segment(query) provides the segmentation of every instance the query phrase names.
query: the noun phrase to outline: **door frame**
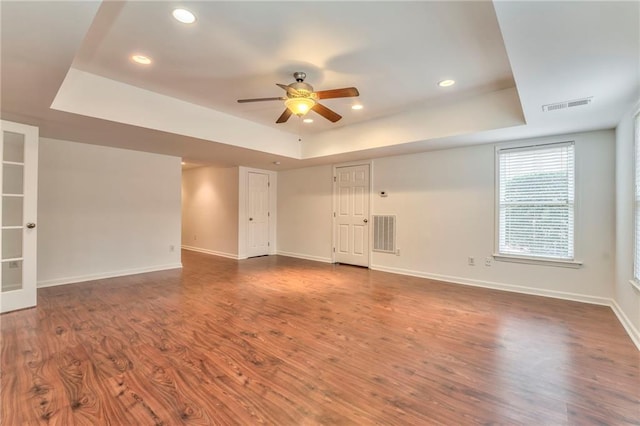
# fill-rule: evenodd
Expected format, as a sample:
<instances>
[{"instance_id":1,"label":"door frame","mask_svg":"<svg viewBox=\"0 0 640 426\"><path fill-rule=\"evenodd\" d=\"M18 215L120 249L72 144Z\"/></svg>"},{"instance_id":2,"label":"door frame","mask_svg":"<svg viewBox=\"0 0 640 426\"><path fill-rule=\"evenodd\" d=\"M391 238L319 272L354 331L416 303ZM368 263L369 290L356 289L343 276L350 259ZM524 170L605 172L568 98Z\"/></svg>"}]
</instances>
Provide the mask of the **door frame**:
<instances>
[{"instance_id":1,"label":"door frame","mask_svg":"<svg viewBox=\"0 0 640 426\"><path fill-rule=\"evenodd\" d=\"M336 220L337 198L337 169L342 167L359 166L365 165L369 167L369 179L368 198L369 224L373 225L371 220L372 210L372 202L373 174L373 160L365 160L363 161L354 161L336 164L333 165L332 170L332 224L332 236L331 259L331 263L336 263L336 254L335 250L337 242L337 227ZM371 246L372 238L372 226L369 226L368 235L367 261L368 265L367 268L371 268L372 254Z\"/></svg>"},{"instance_id":2,"label":"door frame","mask_svg":"<svg viewBox=\"0 0 640 426\"><path fill-rule=\"evenodd\" d=\"M238 189L239 193L238 204L238 259L248 259L247 241L248 235L247 231L248 211L248 176L249 172L261 173L269 175L269 195L269 246L268 255L275 255L277 244L276 236L277 226L277 172L274 171L240 166L239 171Z\"/></svg>"}]
</instances>

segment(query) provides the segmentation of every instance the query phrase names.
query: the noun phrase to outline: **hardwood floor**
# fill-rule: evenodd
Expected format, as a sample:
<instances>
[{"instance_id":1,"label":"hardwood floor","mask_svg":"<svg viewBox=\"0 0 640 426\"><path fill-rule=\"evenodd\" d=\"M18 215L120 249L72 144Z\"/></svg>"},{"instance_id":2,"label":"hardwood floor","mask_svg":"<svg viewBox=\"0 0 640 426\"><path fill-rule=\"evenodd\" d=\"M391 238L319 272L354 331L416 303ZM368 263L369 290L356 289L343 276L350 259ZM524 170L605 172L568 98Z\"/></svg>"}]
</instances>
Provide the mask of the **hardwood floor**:
<instances>
[{"instance_id":1,"label":"hardwood floor","mask_svg":"<svg viewBox=\"0 0 640 426\"><path fill-rule=\"evenodd\" d=\"M237 261L190 252L183 252L184 269L82 283L38 290L38 308L1 315L1 411L3 425L97 425L262 424L289 425L338 424L519 424L542 425L587 424L640 424L640 356L610 308L455 285L346 266L337 266L277 256Z\"/></svg>"}]
</instances>

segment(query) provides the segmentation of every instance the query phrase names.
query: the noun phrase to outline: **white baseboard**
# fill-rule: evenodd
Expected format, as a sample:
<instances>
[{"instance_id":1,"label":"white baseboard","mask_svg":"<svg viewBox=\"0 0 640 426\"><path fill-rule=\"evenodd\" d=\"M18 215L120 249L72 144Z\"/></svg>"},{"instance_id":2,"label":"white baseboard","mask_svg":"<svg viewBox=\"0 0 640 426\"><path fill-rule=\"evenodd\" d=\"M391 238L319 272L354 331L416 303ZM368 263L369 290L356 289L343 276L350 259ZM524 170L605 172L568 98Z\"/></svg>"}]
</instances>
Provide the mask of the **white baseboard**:
<instances>
[{"instance_id":1,"label":"white baseboard","mask_svg":"<svg viewBox=\"0 0 640 426\"><path fill-rule=\"evenodd\" d=\"M629 319L621 308L615 300L611 300L611 304L610 305L613 311L631 339L640 352L640 331L634 327L633 323Z\"/></svg>"},{"instance_id":2,"label":"white baseboard","mask_svg":"<svg viewBox=\"0 0 640 426\"><path fill-rule=\"evenodd\" d=\"M200 248L191 246L182 245L181 248L186 250L203 253L213 255L219 256L232 259L238 260L239 256L235 254L217 251Z\"/></svg>"},{"instance_id":3,"label":"white baseboard","mask_svg":"<svg viewBox=\"0 0 640 426\"><path fill-rule=\"evenodd\" d=\"M471 286L494 289L532 295L542 296L560 299L607 306L611 306L611 299L603 297L599 297L559 291L547 290L529 287L506 284L480 280L469 279L453 276L425 273L420 271L416 271L377 265L371 265L370 269L412 276L453 283Z\"/></svg>"},{"instance_id":4,"label":"white baseboard","mask_svg":"<svg viewBox=\"0 0 640 426\"><path fill-rule=\"evenodd\" d=\"M308 255L297 253L288 252L282 251L277 251L277 255L279 255L303 259L315 261L326 263L332 263L332 259L324 257Z\"/></svg>"},{"instance_id":5,"label":"white baseboard","mask_svg":"<svg viewBox=\"0 0 640 426\"><path fill-rule=\"evenodd\" d=\"M59 278L48 280L38 281L37 286L39 288L49 287L74 283L90 281L102 279L119 277L124 276L145 273L182 268L182 263L176 263L174 264L170 264L124 270L114 271L92 274L70 277Z\"/></svg>"}]
</instances>

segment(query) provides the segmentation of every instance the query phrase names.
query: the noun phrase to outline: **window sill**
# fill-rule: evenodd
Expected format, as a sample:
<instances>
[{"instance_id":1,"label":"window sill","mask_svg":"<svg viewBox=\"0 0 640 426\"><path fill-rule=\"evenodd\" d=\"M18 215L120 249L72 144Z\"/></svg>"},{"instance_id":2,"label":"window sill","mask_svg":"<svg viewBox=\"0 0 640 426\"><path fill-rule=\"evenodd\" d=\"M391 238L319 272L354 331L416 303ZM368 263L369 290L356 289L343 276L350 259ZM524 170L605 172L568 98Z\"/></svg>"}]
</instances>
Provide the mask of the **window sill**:
<instances>
[{"instance_id":1,"label":"window sill","mask_svg":"<svg viewBox=\"0 0 640 426\"><path fill-rule=\"evenodd\" d=\"M519 263L535 265L552 266L559 267L572 268L576 269L582 267L583 263L582 261L570 260L563 260L549 259L529 257L511 256L510 255L494 254L493 257L496 261Z\"/></svg>"},{"instance_id":2,"label":"window sill","mask_svg":"<svg viewBox=\"0 0 640 426\"><path fill-rule=\"evenodd\" d=\"M629 280L629 282L634 289L639 292L640 292L640 283L633 279Z\"/></svg>"}]
</instances>

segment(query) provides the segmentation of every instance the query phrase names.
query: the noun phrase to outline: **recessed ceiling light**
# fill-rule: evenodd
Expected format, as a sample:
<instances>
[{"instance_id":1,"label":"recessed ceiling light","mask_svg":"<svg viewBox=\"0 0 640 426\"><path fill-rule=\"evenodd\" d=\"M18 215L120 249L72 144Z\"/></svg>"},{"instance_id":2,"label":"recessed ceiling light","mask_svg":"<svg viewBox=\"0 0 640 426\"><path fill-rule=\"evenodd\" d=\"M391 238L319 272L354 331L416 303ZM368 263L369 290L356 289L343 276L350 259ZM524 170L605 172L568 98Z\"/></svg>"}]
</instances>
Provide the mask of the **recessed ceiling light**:
<instances>
[{"instance_id":1,"label":"recessed ceiling light","mask_svg":"<svg viewBox=\"0 0 640 426\"><path fill-rule=\"evenodd\" d=\"M451 79L444 79L446 80L439 81L438 84L441 87L447 87L451 86L455 84L455 81Z\"/></svg>"},{"instance_id":2,"label":"recessed ceiling light","mask_svg":"<svg viewBox=\"0 0 640 426\"><path fill-rule=\"evenodd\" d=\"M131 60L139 64L146 65L147 65L151 64L152 60L148 57L143 55L137 54L135 54L131 56Z\"/></svg>"},{"instance_id":3,"label":"recessed ceiling light","mask_svg":"<svg viewBox=\"0 0 640 426\"><path fill-rule=\"evenodd\" d=\"M354 106L353 104L351 108L354 110L359 110L363 109L363 105L359 104L355 104Z\"/></svg>"},{"instance_id":4,"label":"recessed ceiling light","mask_svg":"<svg viewBox=\"0 0 640 426\"><path fill-rule=\"evenodd\" d=\"M194 14L188 10L180 8L173 10L172 14L175 19L182 23L189 24L193 23L197 20Z\"/></svg>"},{"instance_id":5,"label":"recessed ceiling light","mask_svg":"<svg viewBox=\"0 0 640 426\"><path fill-rule=\"evenodd\" d=\"M313 121L314 120L310 118L306 118L302 121L305 123L312 123Z\"/></svg>"}]
</instances>

